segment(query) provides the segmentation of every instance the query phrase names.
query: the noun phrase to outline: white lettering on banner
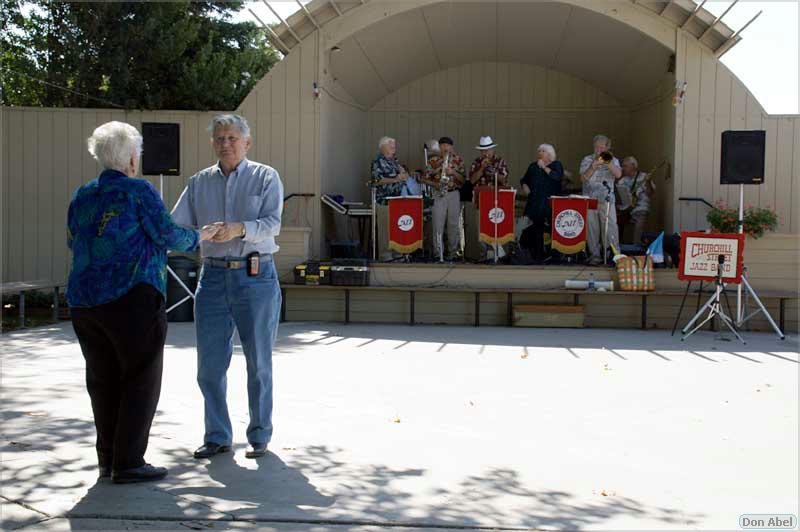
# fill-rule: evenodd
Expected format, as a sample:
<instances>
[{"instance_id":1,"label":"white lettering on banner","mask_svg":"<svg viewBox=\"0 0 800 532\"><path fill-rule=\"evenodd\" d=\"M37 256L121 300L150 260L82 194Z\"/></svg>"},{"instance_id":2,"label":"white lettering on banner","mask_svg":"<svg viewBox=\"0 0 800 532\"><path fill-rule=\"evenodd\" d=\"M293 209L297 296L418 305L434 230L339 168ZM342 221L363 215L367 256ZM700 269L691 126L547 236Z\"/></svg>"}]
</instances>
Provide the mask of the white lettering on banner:
<instances>
[{"instance_id":1,"label":"white lettering on banner","mask_svg":"<svg viewBox=\"0 0 800 532\"><path fill-rule=\"evenodd\" d=\"M414 225L414 220L412 216L406 214L399 217L397 223L398 228L402 231L407 232L413 229Z\"/></svg>"},{"instance_id":2,"label":"white lettering on banner","mask_svg":"<svg viewBox=\"0 0 800 532\"><path fill-rule=\"evenodd\" d=\"M687 251L682 259L684 266L684 275L689 275L702 277L715 278L719 267L719 256L723 255L722 278L736 278L736 264L738 260L739 248L739 240L710 237L687 237L685 247Z\"/></svg>"},{"instance_id":3,"label":"white lettering on banner","mask_svg":"<svg viewBox=\"0 0 800 532\"><path fill-rule=\"evenodd\" d=\"M488 214L489 219L492 223L497 224L501 224L505 218L505 214L503 209L498 207L490 210Z\"/></svg>"},{"instance_id":4,"label":"white lettering on banner","mask_svg":"<svg viewBox=\"0 0 800 532\"><path fill-rule=\"evenodd\" d=\"M566 239L573 239L578 237L582 232L585 225L585 219L579 211L572 209L565 209L556 216L555 227L557 234Z\"/></svg>"}]
</instances>

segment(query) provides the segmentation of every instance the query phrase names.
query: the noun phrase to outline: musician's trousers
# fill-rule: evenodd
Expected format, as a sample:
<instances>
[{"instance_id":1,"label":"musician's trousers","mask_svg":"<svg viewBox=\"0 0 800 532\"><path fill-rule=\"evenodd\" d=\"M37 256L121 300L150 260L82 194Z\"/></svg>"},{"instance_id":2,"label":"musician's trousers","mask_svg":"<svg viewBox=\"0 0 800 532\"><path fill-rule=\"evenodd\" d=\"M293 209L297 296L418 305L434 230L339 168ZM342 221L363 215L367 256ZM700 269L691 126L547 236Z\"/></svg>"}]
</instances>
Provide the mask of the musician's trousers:
<instances>
[{"instance_id":1,"label":"musician's trousers","mask_svg":"<svg viewBox=\"0 0 800 532\"><path fill-rule=\"evenodd\" d=\"M616 210L613 203L608 210L608 221L607 236L602 244L601 240L604 236L607 205L606 201L598 200L598 205L596 210L591 209L587 211L588 224L587 237L587 243L591 258L598 258L602 259L603 250L612 244L618 251L620 249L619 240L619 232L617 224Z\"/></svg>"},{"instance_id":2,"label":"musician's trousers","mask_svg":"<svg viewBox=\"0 0 800 532\"><path fill-rule=\"evenodd\" d=\"M461 210L460 193L456 190L447 193L444 197L439 197L435 198L433 207L434 245L434 256L438 258L441 254L444 243L446 228L447 240L447 252L444 254L449 257L453 256L459 251L461 232L460 228Z\"/></svg>"},{"instance_id":3,"label":"musician's trousers","mask_svg":"<svg viewBox=\"0 0 800 532\"><path fill-rule=\"evenodd\" d=\"M376 214L377 236L376 235L377 251L377 256L379 260L391 260L394 255L392 251L389 247L389 210L388 205L375 205Z\"/></svg>"}]
</instances>

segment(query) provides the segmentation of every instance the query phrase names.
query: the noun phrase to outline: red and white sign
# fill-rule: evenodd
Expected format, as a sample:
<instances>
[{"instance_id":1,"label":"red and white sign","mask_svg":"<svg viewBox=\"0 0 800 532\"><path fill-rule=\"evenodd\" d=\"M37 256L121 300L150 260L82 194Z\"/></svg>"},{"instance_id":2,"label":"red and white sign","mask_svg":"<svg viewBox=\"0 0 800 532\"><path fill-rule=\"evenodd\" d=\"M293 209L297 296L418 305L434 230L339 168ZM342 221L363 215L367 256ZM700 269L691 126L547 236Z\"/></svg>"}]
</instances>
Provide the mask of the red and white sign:
<instances>
[{"instance_id":1,"label":"red and white sign","mask_svg":"<svg viewBox=\"0 0 800 532\"><path fill-rule=\"evenodd\" d=\"M580 197L561 197L555 196L551 198L552 216L552 241L551 245L553 249L565 254L574 254L584 250L586 246L587 228L587 211L591 208L596 208L596 200L592 206L592 198Z\"/></svg>"},{"instance_id":2,"label":"red and white sign","mask_svg":"<svg viewBox=\"0 0 800 532\"><path fill-rule=\"evenodd\" d=\"M421 196L408 196L388 198L389 214L389 248L403 254L409 254L421 248L423 240L423 200Z\"/></svg>"},{"instance_id":3,"label":"red and white sign","mask_svg":"<svg viewBox=\"0 0 800 532\"><path fill-rule=\"evenodd\" d=\"M497 235L497 245L503 245L514 240L514 214L515 190L497 190L497 207L495 207L495 194L493 188L489 190L480 190L479 195L479 213L480 217L479 230L479 240L490 245L495 245L495 235Z\"/></svg>"},{"instance_id":4,"label":"red and white sign","mask_svg":"<svg viewBox=\"0 0 800 532\"><path fill-rule=\"evenodd\" d=\"M743 253L745 238L743 234L720 234L696 232L682 232L681 237L681 258L678 276L680 280L690 281L697 280L710 282L716 279L719 266L719 259L721 254L724 258L722 265L722 282L737 284L741 282L743 263Z\"/></svg>"}]
</instances>

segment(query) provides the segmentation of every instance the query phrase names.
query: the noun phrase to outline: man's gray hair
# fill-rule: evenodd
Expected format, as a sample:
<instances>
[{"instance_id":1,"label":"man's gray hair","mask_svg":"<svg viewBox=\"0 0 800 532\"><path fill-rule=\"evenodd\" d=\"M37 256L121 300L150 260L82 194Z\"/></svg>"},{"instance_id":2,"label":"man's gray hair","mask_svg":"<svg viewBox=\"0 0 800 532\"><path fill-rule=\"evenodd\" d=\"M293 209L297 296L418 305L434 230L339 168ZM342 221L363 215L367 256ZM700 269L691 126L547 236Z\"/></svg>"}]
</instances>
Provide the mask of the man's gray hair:
<instances>
[{"instance_id":1,"label":"man's gray hair","mask_svg":"<svg viewBox=\"0 0 800 532\"><path fill-rule=\"evenodd\" d=\"M537 151L542 150L550 154L551 158L555 161L557 157L556 156L556 152L554 146L550 144L544 143L537 148Z\"/></svg>"},{"instance_id":2,"label":"man's gray hair","mask_svg":"<svg viewBox=\"0 0 800 532\"><path fill-rule=\"evenodd\" d=\"M611 146L611 139L607 136L602 134L598 134L593 137L593 145L598 143L602 143L606 145L607 148Z\"/></svg>"},{"instance_id":3,"label":"man's gray hair","mask_svg":"<svg viewBox=\"0 0 800 532\"><path fill-rule=\"evenodd\" d=\"M381 137L378 143L378 149L380 150L386 145L391 142L395 142L397 141L393 138L388 136L385 136Z\"/></svg>"},{"instance_id":4,"label":"man's gray hair","mask_svg":"<svg viewBox=\"0 0 800 532\"><path fill-rule=\"evenodd\" d=\"M632 163L638 170L639 164L636 158L632 156L628 156L623 159L623 164L627 163L625 162L629 162Z\"/></svg>"},{"instance_id":5,"label":"man's gray hair","mask_svg":"<svg viewBox=\"0 0 800 532\"><path fill-rule=\"evenodd\" d=\"M212 137L218 128L224 128L235 127L239 131L243 138L250 138L250 129L247 120L242 116L234 114L223 114L214 116L207 130L211 133Z\"/></svg>"},{"instance_id":6,"label":"man's gray hair","mask_svg":"<svg viewBox=\"0 0 800 532\"><path fill-rule=\"evenodd\" d=\"M439 154L440 152L440 148L439 144L438 139L430 139L426 144L429 154Z\"/></svg>"},{"instance_id":7,"label":"man's gray hair","mask_svg":"<svg viewBox=\"0 0 800 532\"><path fill-rule=\"evenodd\" d=\"M138 160L142 150L142 136L136 128L129 124L117 121L111 121L97 127L87 141L88 150L98 163L107 169L111 169L123 172L128 168L132 155Z\"/></svg>"}]
</instances>

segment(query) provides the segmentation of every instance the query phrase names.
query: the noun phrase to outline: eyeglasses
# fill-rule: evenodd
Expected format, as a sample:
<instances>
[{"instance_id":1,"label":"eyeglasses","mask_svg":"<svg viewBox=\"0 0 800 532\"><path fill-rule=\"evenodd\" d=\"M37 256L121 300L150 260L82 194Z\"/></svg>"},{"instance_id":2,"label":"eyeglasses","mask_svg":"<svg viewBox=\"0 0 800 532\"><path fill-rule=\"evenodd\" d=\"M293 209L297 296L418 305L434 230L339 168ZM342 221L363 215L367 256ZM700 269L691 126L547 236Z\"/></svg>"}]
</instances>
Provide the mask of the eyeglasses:
<instances>
[{"instance_id":1,"label":"eyeglasses","mask_svg":"<svg viewBox=\"0 0 800 532\"><path fill-rule=\"evenodd\" d=\"M240 139L239 137L231 136L218 136L213 139L214 143L218 145L224 145L226 142L230 144L236 144Z\"/></svg>"}]
</instances>

